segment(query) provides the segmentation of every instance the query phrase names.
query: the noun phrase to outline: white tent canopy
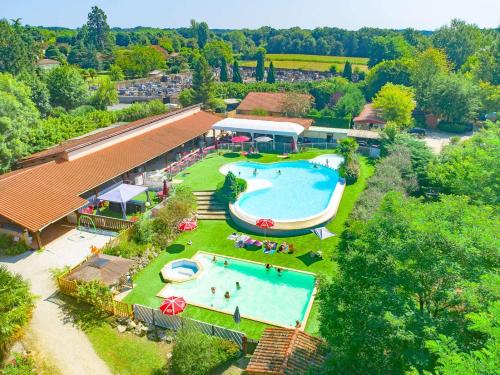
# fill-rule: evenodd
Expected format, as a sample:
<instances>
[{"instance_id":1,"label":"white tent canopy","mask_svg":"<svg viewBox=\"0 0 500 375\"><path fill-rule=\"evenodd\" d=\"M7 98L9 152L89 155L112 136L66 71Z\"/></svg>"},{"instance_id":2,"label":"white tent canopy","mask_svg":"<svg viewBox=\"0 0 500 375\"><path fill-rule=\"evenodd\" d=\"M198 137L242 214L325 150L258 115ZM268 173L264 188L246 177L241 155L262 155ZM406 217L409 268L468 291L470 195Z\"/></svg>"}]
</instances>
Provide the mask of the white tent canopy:
<instances>
[{"instance_id":1,"label":"white tent canopy","mask_svg":"<svg viewBox=\"0 0 500 375\"><path fill-rule=\"evenodd\" d=\"M108 201L113 202L120 203L122 208L123 214L123 218L126 219L126 203L141 193L148 190L148 188L144 186L140 186L128 184L121 184L101 195L97 197L101 201ZM149 202L149 195L148 197L147 197Z\"/></svg>"},{"instance_id":2,"label":"white tent canopy","mask_svg":"<svg viewBox=\"0 0 500 375\"><path fill-rule=\"evenodd\" d=\"M291 122L283 122L264 120L245 119L237 118L225 118L212 126L213 129L226 131L241 132L276 135L284 136L297 137L305 131L304 127L298 124Z\"/></svg>"}]
</instances>

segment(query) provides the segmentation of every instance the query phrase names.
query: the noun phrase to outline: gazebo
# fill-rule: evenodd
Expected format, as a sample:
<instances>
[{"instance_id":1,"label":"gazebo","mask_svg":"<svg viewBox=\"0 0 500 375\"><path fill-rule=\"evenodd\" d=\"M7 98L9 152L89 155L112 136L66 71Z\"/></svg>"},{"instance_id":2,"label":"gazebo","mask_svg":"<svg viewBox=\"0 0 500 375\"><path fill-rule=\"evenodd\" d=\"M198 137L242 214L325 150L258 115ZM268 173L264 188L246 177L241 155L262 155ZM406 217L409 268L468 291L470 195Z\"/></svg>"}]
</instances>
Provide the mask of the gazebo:
<instances>
[{"instance_id":1,"label":"gazebo","mask_svg":"<svg viewBox=\"0 0 500 375\"><path fill-rule=\"evenodd\" d=\"M146 192L147 200L150 203L150 199L148 191L148 187L128 184L121 184L116 187L97 197L98 201L106 201L120 203L123 215L123 219L126 220L127 218L126 210L127 206L127 202L131 200L135 197L143 192Z\"/></svg>"},{"instance_id":2,"label":"gazebo","mask_svg":"<svg viewBox=\"0 0 500 375\"><path fill-rule=\"evenodd\" d=\"M97 280L108 286L119 284L122 277L126 276L130 269L134 263L133 261L119 257L102 254L98 254L92 256L86 261L72 270L65 278L67 280L83 282L89 282L95 280Z\"/></svg>"}]
</instances>

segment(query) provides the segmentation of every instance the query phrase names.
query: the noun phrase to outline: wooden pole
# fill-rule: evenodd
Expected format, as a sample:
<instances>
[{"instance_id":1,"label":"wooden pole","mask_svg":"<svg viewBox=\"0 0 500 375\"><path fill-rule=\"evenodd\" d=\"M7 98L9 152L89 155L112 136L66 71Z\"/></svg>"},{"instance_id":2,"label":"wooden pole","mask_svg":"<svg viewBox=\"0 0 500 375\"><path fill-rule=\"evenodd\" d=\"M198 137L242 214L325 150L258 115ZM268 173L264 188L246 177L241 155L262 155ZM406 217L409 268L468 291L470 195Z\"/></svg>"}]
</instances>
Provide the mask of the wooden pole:
<instances>
[{"instance_id":1,"label":"wooden pole","mask_svg":"<svg viewBox=\"0 0 500 375\"><path fill-rule=\"evenodd\" d=\"M35 238L37 242L38 246L38 247L40 250L43 246L41 238L40 231L37 231L33 234L35 234Z\"/></svg>"}]
</instances>

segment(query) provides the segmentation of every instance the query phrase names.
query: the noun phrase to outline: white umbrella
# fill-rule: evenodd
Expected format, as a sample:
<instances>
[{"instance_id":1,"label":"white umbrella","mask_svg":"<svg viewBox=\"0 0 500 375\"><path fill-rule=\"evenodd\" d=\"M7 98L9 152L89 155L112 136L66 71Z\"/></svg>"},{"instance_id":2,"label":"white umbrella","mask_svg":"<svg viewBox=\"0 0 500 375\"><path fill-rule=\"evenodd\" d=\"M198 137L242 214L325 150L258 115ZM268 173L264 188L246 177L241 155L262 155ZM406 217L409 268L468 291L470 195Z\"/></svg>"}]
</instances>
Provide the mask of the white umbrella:
<instances>
[{"instance_id":1,"label":"white umbrella","mask_svg":"<svg viewBox=\"0 0 500 375\"><path fill-rule=\"evenodd\" d=\"M265 136L260 136L262 137L258 137L253 140L256 142L269 142L273 140L271 137Z\"/></svg>"},{"instance_id":2,"label":"white umbrella","mask_svg":"<svg viewBox=\"0 0 500 375\"><path fill-rule=\"evenodd\" d=\"M311 229L312 234L313 233L322 241L325 239L335 236L337 236L335 234L331 232L325 227L321 227L317 228ZM321 246L321 252L322 250L322 244Z\"/></svg>"}]
</instances>

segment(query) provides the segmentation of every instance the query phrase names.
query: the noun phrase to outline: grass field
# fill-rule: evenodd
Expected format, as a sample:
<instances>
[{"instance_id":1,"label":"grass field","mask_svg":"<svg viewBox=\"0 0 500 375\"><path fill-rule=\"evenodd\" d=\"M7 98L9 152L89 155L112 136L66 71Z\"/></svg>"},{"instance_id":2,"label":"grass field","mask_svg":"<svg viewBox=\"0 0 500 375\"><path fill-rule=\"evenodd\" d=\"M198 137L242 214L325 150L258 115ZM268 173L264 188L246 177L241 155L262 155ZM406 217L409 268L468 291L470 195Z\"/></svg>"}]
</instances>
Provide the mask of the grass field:
<instances>
[{"instance_id":1,"label":"grass field","mask_svg":"<svg viewBox=\"0 0 500 375\"><path fill-rule=\"evenodd\" d=\"M320 71L328 71L332 65L336 66L337 71L342 71L345 63L347 60L353 64L353 69L356 67L363 71L367 71L368 58L336 56L315 55L295 54L268 54L266 57L266 66L269 66L269 62L273 61L275 68L290 69L296 69ZM249 60L247 61L240 61L240 66L256 66L256 60Z\"/></svg>"},{"instance_id":2,"label":"grass field","mask_svg":"<svg viewBox=\"0 0 500 375\"><path fill-rule=\"evenodd\" d=\"M327 226L336 236L322 244L318 238L312 234L288 237L286 241L294 244L296 250L294 254L275 253L271 255L265 254L260 250L255 251L235 248L232 242L225 238L234 231L242 231L230 220L200 220L198 228L194 231L184 233L144 269L134 277L134 288L124 301L130 303L136 303L157 308L162 300L155 296L165 285L158 276L161 269L167 262L179 258L190 258L199 250L265 263L307 271L328 276L334 275L337 271L336 264L331 258L335 254L345 222L359 195L365 187L367 178L373 173L373 167L366 158L362 158L360 179L354 184L346 187L337 215ZM183 184L189 186L194 190L212 190L224 179L219 170L221 165L246 158L237 153L230 153L223 156L213 155L187 169L178 179L184 180ZM243 331L251 338L259 338L266 325L255 321L244 319L238 327L234 322L232 316L193 306L189 306L182 315L229 328ZM313 334L318 332L318 306L315 302L305 330ZM326 151L312 151L292 155L292 159L308 159ZM322 260L310 258L309 250L323 249L324 256ZM259 162L271 162L281 160L272 154L264 154ZM275 238L268 235L269 239L282 242L285 238ZM263 239L261 235L254 235L254 237ZM190 240L192 245L186 245Z\"/></svg>"}]
</instances>

